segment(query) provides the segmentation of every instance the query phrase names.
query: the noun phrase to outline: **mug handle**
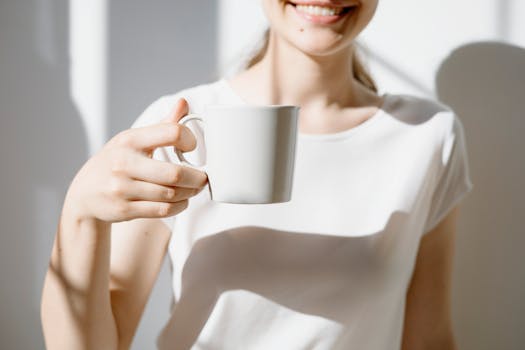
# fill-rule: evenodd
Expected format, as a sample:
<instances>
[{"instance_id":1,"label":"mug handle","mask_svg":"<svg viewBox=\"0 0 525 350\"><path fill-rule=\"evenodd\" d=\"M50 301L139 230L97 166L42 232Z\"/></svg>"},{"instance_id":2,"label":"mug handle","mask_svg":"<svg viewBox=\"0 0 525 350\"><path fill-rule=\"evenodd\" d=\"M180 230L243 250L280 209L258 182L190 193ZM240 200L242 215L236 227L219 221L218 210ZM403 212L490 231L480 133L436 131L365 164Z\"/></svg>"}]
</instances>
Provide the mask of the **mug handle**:
<instances>
[{"instance_id":1,"label":"mug handle","mask_svg":"<svg viewBox=\"0 0 525 350\"><path fill-rule=\"evenodd\" d=\"M180 162L185 165L204 171L204 166L200 166L193 164L187 160L184 156L182 151L175 147L175 152ZM192 120L197 120L204 123L203 119L195 114L188 114L179 120L178 123L183 125Z\"/></svg>"}]
</instances>

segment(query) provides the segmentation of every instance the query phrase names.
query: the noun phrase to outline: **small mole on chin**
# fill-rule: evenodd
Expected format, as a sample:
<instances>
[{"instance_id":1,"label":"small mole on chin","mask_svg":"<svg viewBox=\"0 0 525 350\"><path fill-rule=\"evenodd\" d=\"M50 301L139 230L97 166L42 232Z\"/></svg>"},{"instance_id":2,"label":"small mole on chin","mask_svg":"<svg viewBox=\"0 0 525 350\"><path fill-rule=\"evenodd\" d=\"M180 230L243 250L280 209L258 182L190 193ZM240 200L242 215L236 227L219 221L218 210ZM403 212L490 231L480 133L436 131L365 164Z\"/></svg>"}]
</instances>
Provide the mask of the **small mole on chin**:
<instances>
[{"instance_id":1,"label":"small mole on chin","mask_svg":"<svg viewBox=\"0 0 525 350\"><path fill-rule=\"evenodd\" d=\"M300 28L299 31L302 32L304 31L304 28Z\"/></svg>"}]
</instances>

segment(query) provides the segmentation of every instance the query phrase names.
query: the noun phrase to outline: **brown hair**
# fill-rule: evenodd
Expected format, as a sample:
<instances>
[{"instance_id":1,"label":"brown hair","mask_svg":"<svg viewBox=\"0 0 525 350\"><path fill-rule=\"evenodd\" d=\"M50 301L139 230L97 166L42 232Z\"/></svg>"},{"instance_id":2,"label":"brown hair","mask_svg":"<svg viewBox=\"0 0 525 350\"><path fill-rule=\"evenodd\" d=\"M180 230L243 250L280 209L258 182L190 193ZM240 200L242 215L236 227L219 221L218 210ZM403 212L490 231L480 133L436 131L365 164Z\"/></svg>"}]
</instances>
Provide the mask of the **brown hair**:
<instances>
[{"instance_id":1,"label":"brown hair","mask_svg":"<svg viewBox=\"0 0 525 350\"><path fill-rule=\"evenodd\" d=\"M369 89L377 93L378 91L377 85L364 65L361 60L359 52L356 50L361 47L355 41L354 44L355 46L353 50L352 63L352 71L354 76L356 80ZM261 39L261 43L255 51L249 58L245 66L246 69L256 64L262 59L266 52L268 47L269 41L269 36L270 30L266 29Z\"/></svg>"}]
</instances>

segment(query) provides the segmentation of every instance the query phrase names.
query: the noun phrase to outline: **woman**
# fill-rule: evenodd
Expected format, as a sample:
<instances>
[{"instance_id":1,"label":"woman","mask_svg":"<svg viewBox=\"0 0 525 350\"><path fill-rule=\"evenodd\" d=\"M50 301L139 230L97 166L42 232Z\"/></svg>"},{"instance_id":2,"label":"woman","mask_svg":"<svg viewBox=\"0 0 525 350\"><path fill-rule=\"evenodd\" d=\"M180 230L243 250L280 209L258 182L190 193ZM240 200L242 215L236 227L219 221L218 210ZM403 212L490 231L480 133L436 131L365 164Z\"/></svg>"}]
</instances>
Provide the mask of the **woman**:
<instances>
[{"instance_id":1,"label":"woman","mask_svg":"<svg viewBox=\"0 0 525 350\"><path fill-rule=\"evenodd\" d=\"M66 195L43 293L42 322L48 349L128 349L163 259L168 250L173 266L174 302L170 319L157 340L159 349L455 349L450 316L450 282L457 204L471 188L462 124L448 107L430 100L407 95L380 95L355 54L354 40L372 19L378 0L321 1L299 0L292 1L262 0L270 25L265 45L244 70L233 77L190 88L155 101L131 128L116 136L78 172ZM205 172L178 164L172 146L190 153L202 162L205 157L190 129L176 123L190 111L199 113L206 104L291 104L301 106L293 195L291 202L268 205L238 205L210 201Z\"/></svg>"}]
</instances>

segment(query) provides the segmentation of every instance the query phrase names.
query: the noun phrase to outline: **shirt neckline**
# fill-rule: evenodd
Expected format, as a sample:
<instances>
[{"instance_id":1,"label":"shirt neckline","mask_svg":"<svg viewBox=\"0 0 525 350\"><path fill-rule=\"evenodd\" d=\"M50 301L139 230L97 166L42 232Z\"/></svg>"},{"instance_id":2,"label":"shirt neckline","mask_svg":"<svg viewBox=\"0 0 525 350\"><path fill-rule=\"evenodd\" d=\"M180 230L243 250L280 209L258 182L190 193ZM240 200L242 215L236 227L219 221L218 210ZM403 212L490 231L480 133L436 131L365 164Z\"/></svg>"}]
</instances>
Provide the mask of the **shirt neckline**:
<instances>
[{"instance_id":1,"label":"shirt neckline","mask_svg":"<svg viewBox=\"0 0 525 350\"><path fill-rule=\"evenodd\" d=\"M385 116L385 109L392 96L387 93L382 94L383 101L381 105L380 105L375 113L363 122L351 128L336 132L315 134L309 133L304 133L298 130L297 135L298 139L310 141L327 141L343 139L350 137L350 136L362 131L367 128L376 123ZM230 85L226 78L222 77L219 81L219 84L222 84L229 95L233 97L238 103L247 105L249 104L237 94Z\"/></svg>"}]
</instances>

